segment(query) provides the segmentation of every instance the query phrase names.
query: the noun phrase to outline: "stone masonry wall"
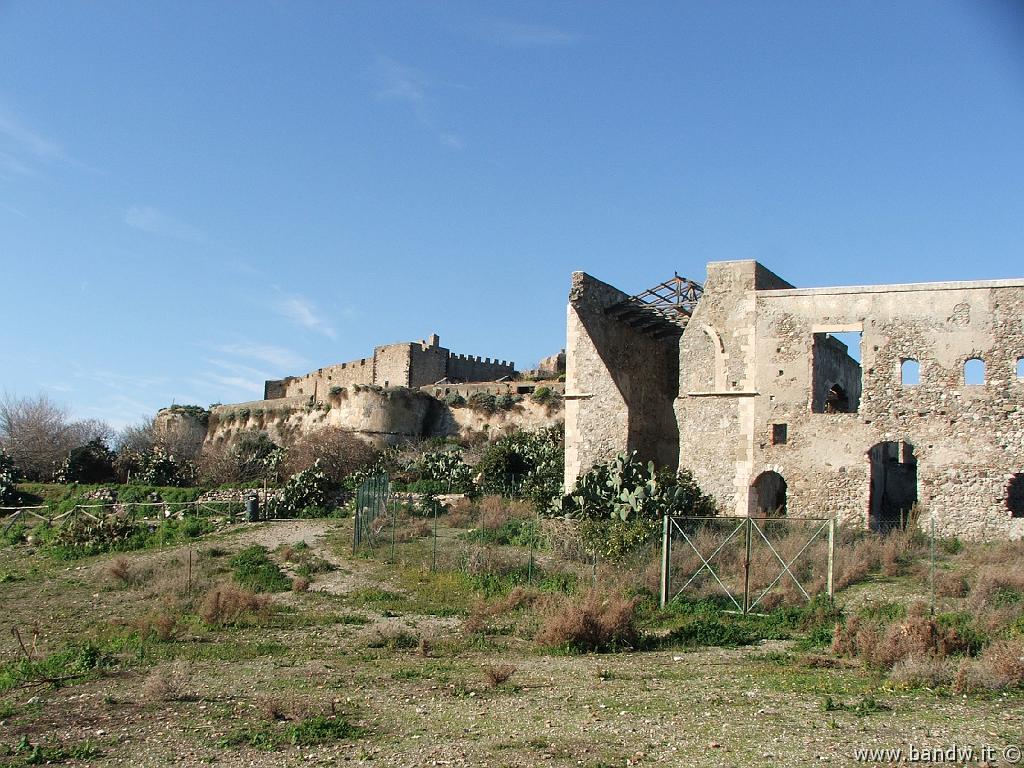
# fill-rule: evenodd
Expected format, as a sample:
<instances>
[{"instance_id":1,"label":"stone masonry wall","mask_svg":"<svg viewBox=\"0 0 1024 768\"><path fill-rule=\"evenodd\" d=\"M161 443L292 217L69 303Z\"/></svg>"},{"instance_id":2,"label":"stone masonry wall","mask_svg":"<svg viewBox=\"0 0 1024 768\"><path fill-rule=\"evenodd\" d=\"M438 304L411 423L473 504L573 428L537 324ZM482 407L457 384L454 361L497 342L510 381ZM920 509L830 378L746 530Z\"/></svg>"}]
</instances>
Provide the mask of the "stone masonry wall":
<instances>
[{"instance_id":1,"label":"stone masonry wall","mask_svg":"<svg viewBox=\"0 0 1024 768\"><path fill-rule=\"evenodd\" d=\"M1024 532L1024 518L1011 518L1007 505L1007 486L1013 474L1024 472L1024 383L1016 375L1017 360L1024 354L1024 281L988 282L759 292L758 309L759 391L755 432L758 470L771 467L788 479L790 513L808 515L836 513L847 523L866 525L871 471L867 452L882 442L907 442L913 447L917 462L918 500L924 510L923 526L933 518L940 534L973 538L1020 537ZM814 332L848 330L863 327L862 355L863 393L858 414L812 414L805 404L812 374L806 363ZM986 362L986 381L978 386L964 383L964 361L976 357ZM920 384L904 386L900 367L907 358L920 363ZM771 423L787 423L787 443L771 445Z\"/></svg>"},{"instance_id":2,"label":"stone masonry wall","mask_svg":"<svg viewBox=\"0 0 1024 768\"><path fill-rule=\"evenodd\" d=\"M566 423L565 485L570 490L578 476L596 463L607 460L619 452L637 451L640 458L674 468L678 462L679 434L672 408L678 389L678 352L674 339L657 341L606 315L607 308L627 298L626 294L582 272L575 272L572 277L567 322L565 419Z\"/></svg>"}]
</instances>

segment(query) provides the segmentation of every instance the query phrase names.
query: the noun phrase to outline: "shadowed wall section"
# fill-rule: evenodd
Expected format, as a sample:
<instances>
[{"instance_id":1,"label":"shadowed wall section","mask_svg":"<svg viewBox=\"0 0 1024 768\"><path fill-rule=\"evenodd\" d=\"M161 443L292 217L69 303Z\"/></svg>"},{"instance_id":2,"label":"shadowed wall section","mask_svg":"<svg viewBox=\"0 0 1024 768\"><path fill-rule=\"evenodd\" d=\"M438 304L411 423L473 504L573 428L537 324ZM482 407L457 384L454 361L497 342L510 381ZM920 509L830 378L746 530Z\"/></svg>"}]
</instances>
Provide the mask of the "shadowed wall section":
<instances>
[{"instance_id":1,"label":"shadowed wall section","mask_svg":"<svg viewBox=\"0 0 1024 768\"><path fill-rule=\"evenodd\" d=\"M626 294L582 272L573 273L568 307L566 361L566 488L571 489L577 477L595 464L610 458L619 452L636 451L639 458L675 469L679 463L679 432L673 408L678 393L679 371L678 339L674 338L655 339L609 316L605 310L629 298Z\"/></svg>"}]
</instances>

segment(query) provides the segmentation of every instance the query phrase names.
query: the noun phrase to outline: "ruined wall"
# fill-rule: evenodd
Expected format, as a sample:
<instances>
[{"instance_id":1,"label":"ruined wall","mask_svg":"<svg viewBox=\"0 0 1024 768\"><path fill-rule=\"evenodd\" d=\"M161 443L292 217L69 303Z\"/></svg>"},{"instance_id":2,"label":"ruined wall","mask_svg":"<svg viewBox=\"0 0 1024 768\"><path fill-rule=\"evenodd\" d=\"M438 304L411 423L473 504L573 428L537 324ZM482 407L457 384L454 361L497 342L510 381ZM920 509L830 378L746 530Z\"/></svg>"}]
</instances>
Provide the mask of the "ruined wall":
<instances>
[{"instance_id":1,"label":"ruined wall","mask_svg":"<svg viewBox=\"0 0 1024 768\"><path fill-rule=\"evenodd\" d=\"M566 365L566 353L564 348L555 354L541 359L538 364L538 371L544 372L557 375L565 373Z\"/></svg>"},{"instance_id":2,"label":"ruined wall","mask_svg":"<svg viewBox=\"0 0 1024 768\"><path fill-rule=\"evenodd\" d=\"M595 463L607 460L619 452L636 450L640 458L674 468L678 462L679 436L672 405L678 391L678 351L674 340L655 340L606 315L607 308L627 298L626 294L582 272L574 272L572 278L567 318L565 423L566 431L566 489L572 488L577 477Z\"/></svg>"},{"instance_id":3,"label":"ruined wall","mask_svg":"<svg viewBox=\"0 0 1024 768\"><path fill-rule=\"evenodd\" d=\"M755 424L756 460L750 479L763 469L775 469L788 480L790 514L812 515L836 512L844 522L866 526L871 505L872 467L869 455L885 453L876 447L887 442L910 447L916 464L917 498L925 510L924 525L933 515L940 534L979 538L1024 535L1024 518L1011 518L1007 505L1007 489L1013 475L1024 471L1024 382L1016 376L1017 360L1024 355L1024 281L980 282L776 291L757 293L758 397ZM855 330L863 328L862 354L863 392L858 413L840 414L811 413L806 395L814 387L811 348L814 333ZM985 361L987 381L980 385L965 385L964 362L973 357ZM920 384L904 386L900 366L908 358L920 363ZM787 424L787 443L772 445L771 424Z\"/></svg>"},{"instance_id":4,"label":"ruined wall","mask_svg":"<svg viewBox=\"0 0 1024 768\"><path fill-rule=\"evenodd\" d=\"M714 496L724 512L746 514L749 498L748 481L754 462L754 400L757 395L754 378L754 365L756 358L755 321L756 311L755 290L792 286L754 261L713 262L708 265L704 291L679 343L679 397L674 408L680 432L679 464L693 472L702 489Z\"/></svg>"}]
</instances>

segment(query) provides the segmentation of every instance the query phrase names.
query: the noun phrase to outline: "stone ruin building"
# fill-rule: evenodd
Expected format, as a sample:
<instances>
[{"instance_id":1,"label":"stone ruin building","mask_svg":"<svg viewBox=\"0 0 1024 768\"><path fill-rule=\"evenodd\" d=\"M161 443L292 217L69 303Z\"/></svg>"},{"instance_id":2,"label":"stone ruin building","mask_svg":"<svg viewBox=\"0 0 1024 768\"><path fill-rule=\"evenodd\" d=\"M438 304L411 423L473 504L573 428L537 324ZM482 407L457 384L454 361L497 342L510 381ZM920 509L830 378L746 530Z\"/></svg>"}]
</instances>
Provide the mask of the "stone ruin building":
<instances>
[{"instance_id":1,"label":"stone ruin building","mask_svg":"<svg viewBox=\"0 0 1024 768\"><path fill-rule=\"evenodd\" d=\"M439 336L433 333L427 340L389 344L376 347L370 357L322 368L301 376L293 376L265 382L264 399L269 400L291 397L306 396L315 401L326 397L331 388L357 385L374 385L382 387L403 387L414 389L437 383L489 382L516 375L514 362L456 354L441 346Z\"/></svg>"},{"instance_id":2,"label":"stone ruin building","mask_svg":"<svg viewBox=\"0 0 1024 768\"><path fill-rule=\"evenodd\" d=\"M568 310L566 361L566 488L593 464L625 450L663 466L690 468L703 489L717 497L722 514L836 517L844 524L886 530L915 521L924 527L934 523L940 535L980 539L1024 536L1024 280L1009 280L797 289L753 260L709 263L704 285L678 277L633 297L584 273L573 273Z\"/></svg>"}]
</instances>

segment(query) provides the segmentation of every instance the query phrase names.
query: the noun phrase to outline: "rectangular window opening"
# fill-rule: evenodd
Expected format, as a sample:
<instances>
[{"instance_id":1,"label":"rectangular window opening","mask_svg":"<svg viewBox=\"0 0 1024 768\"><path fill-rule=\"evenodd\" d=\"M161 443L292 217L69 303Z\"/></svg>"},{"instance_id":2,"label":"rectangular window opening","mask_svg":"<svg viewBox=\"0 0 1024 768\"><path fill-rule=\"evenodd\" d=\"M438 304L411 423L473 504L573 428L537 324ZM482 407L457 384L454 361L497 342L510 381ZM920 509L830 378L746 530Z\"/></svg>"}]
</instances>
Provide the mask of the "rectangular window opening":
<instances>
[{"instance_id":1,"label":"rectangular window opening","mask_svg":"<svg viewBox=\"0 0 1024 768\"><path fill-rule=\"evenodd\" d=\"M862 332L823 332L814 334L812 352L812 392L811 407L813 413L856 413L859 409L862 391L862 371L861 364Z\"/></svg>"},{"instance_id":2,"label":"rectangular window opening","mask_svg":"<svg viewBox=\"0 0 1024 768\"><path fill-rule=\"evenodd\" d=\"M788 425L784 423L772 424L772 444L777 445L786 444L788 437Z\"/></svg>"}]
</instances>

